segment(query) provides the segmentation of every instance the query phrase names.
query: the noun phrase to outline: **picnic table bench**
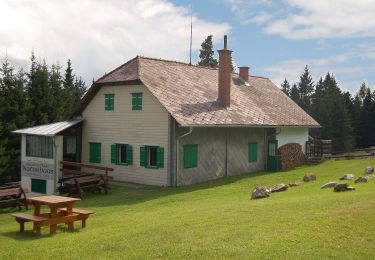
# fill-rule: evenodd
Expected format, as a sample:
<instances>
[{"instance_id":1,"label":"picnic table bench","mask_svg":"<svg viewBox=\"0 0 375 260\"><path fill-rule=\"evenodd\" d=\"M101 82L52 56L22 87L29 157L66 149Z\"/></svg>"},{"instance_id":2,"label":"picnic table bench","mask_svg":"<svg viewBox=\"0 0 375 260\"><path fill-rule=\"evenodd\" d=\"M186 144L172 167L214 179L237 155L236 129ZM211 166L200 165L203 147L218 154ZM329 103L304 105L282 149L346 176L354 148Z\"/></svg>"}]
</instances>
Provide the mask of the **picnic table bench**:
<instances>
[{"instance_id":1,"label":"picnic table bench","mask_svg":"<svg viewBox=\"0 0 375 260\"><path fill-rule=\"evenodd\" d=\"M66 193L72 196L78 195L79 197L83 196L85 192L90 191L97 191L101 193L103 190L106 194L109 188L108 185L108 181L111 177L108 176L108 172L114 169L102 166L72 162L65 161L61 161L62 168L60 169L61 173L61 177L59 180L59 186L57 189L61 195ZM88 172L92 170L96 173L90 172ZM100 174L101 171L104 174ZM74 169L71 168L74 167Z\"/></svg>"},{"instance_id":2,"label":"picnic table bench","mask_svg":"<svg viewBox=\"0 0 375 260\"><path fill-rule=\"evenodd\" d=\"M101 193L103 190L106 194L108 189L107 183L104 176L102 175L91 175L89 176L85 176L81 177L81 176L70 179L64 182L64 186L68 189L70 195L74 195L78 194L81 198L84 194L84 192L89 191L97 191Z\"/></svg>"},{"instance_id":3,"label":"picnic table bench","mask_svg":"<svg viewBox=\"0 0 375 260\"><path fill-rule=\"evenodd\" d=\"M20 209L21 209L23 205L27 211L28 210L28 206L27 199L25 192L27 192L27 189L23 189L19 184L17 188L17 186L13 186L3 187L0 191L0 208L13 207L18 206L19 208Z\"/></svg>"},{"instance_id":4,"label":"picnic table bench","mask_svg":"<svg viewBox=\"0 0 375 260\"><path fill-rule=\"evenodd\" d=\"M17 213L11 214L20 225L20 232L23 232L25 228L24 223L27 222L33 222L33 231L40 235L41 227L46 226L50 226L50 233L52 234L56 232L57 224L62 224L64 223L68 225L69 230L74 230L74 221L82 221L82 228L86 228L86 221L90 215L95 213L93 211L85 210L81 209L73 208L74 203L80 199L59 196L51 195L45 196L33 197L29 199L34 206L34 215L25 214L21 213ZM51 212L42 213L40 207L44 205L49 206Z\"/></svg>"}]
</instances>

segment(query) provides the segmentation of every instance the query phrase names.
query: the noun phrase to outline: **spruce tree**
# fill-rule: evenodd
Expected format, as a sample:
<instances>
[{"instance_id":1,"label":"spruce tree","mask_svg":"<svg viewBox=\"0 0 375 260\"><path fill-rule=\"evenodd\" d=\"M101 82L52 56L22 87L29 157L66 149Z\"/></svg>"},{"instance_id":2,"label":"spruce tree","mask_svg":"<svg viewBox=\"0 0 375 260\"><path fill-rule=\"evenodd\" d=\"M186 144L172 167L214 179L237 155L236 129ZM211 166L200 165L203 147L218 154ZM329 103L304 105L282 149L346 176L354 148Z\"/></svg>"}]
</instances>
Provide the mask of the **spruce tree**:
<instances>
[{"instance_id":1,"label":"spruce tree","mask_svg":"<svg viewBox=\"0 0 375 260\"><path fill-rule=\"evenodd\" d=\"M291 89L290 84L286 78L285 78L282 84L281 85L282 91L288 96L290 96L290 93Z\"/></svg>"},{"instance_id":2,"label":"spruce tree","mask_svg":"<svg viewBox=\"0 0 375 260\"><path fill-rule=\"evenodd\" d=\"M289 95L292 100L299 105L301 104L299 103L301 103L299 90L296 84L293 84L293 85L290 90Z\"/></svg>"},{"instance_id":3,"label":"spruce tree","mask_svg":"<svg viewBox=\"0 0 375 260\"><path fill-rule=\"evenodd\" d=\"M312 77L307 66L306 65L303 73L300 77L300 81L298 82L299 98L300 101L299 104L303 110L304 109L306 112L310 113L311 107L310 109L311 103L311 97L314 91L314 83L312 79Z\"/></svg>"},{"instance_id":4,"label":"spruce tree","mask_svg":"<svg viewBox=\"0 0 375 260\"><path fill-rule=\"evenodd\" d=\"M218 62L214 57L213 43L212 40L213 36L212 35L208 35L207 37L201 45L200 53L199 55L200 61L199 59L198 65L206 67L210 67L214 68L218 67ZM232 69L233 71L233 67L232 65Z\"/></svg>"},{"instance_id":5,"label":"spruce tree","mask_svg":"<svg viewBox=\"0 0 375 260\"><path fill-rule=\"evenodd\" d=\"M30 114L30 118L34 125L44 124L49 123L52 116L52 98L50 89L49 84L49 74L47 66L45 61L36 61L35 58L34 53L32 53L31 62L32 63L30 71L28 74L28 86L27 90L31 106Z\"/></svg>"},{"instance_id":6,"label":"spruce tree","mask_svg":"<svg viewBox=\"0 0 375 260\"><path fill-rule=\"evenodd\" d=\"M63 82L64 92L64 98L65 104L64 109L65 113L65 117L68 117L72 111L74 104L75 100L75 96L74 85L75 75L73 74L73 70L71 65L71 61L72 60L68 59L67 64L67 68L66 68Z\"/></svg>"},{"instance_id":7,"label":"spruce tree","mask_svg":"<svg viewBox=\"0 0 375 260\"><path fill-rule=\"evenodd\" d=\"M27 118L29 107L29 103L27 99L24 85L25 83L24 73L21 71L16 74L13 67L9 63L7 58L3 63L0 69L0 100L1 104L0 111L0 182L5 181L14 181L19 180L20 164L20 136L12 134L11 131L28 126L28 118Z\"/></svg>"}]
</instances>

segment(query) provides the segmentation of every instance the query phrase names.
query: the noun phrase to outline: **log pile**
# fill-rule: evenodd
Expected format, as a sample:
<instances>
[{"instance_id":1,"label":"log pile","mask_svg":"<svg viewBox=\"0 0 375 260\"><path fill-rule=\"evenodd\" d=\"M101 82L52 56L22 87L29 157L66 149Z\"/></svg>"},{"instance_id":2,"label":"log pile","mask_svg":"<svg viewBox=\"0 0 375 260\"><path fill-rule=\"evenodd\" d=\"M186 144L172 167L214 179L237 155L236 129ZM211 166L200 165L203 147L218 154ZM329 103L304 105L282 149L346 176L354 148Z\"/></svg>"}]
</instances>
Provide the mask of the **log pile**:
<instances>
[{"instance_id":1,"label":"log pile","mask_svg":"<svg viewBox=\"0 0 375 260\"><path fill-rule=\"evenodd\" d=\"M308 160L308 157L303 153L301 145L297 143L290 143L282 146L278 149L279 161L279 169L288 169L306 164L307 164Z\"/></svg>"}]
</instances>

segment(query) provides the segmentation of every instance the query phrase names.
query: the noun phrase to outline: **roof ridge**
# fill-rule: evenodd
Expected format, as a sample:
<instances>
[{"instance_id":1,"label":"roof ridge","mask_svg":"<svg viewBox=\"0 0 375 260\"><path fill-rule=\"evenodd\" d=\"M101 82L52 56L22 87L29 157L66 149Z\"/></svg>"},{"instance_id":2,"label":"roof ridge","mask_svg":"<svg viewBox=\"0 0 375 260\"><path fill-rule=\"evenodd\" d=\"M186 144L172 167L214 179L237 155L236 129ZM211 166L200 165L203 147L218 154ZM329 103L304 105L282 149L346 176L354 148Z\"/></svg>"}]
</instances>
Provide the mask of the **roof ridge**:
<instances>
[{"instance_id":1,"label":"roof ridge","mask_svg":"<svg viewBox=\"0 0 375 260\"><path fill-rule=\"evenodd\" d=\"M218 70L218 66L217 68L201 66L202 65L190 64L190 63L173 60L164 59L160 58L156 58L139 55L136 57L143 59L145 59L157 61L170 62L184 65L191 66L199 68L207 69L212 70ZM252 75L248 75L251 77L267 79L269 79L268 77L258 76ZM234 71L232 74L238 74L239 76L239 73Z\"/></svg>"},{"instance_id":2,"label":"roof ridge","mask_svg":"<svg viewBox=\"0 0 375 260\"><path fill-rule=\"evenodd\" d=\"M192 64L185 62L173 60L164 59L160 58L156 58L143 56L138 56L139 58L144 59L159 61L168 62L176 63L189 66L193 66L194 67L207 69L214 70L218 70L218 68L207 67L194 64Z\"/></svg>"}]
</instances>

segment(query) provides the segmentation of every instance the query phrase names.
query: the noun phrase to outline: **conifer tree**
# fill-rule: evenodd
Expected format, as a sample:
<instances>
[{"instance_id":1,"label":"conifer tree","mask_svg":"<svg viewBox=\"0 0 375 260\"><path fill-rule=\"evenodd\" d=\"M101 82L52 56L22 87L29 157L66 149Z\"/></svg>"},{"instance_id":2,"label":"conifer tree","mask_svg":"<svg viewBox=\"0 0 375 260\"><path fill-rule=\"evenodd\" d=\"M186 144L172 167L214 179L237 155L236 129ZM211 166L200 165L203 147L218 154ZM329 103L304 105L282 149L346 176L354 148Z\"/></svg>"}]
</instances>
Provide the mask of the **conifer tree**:
<instances>
[{"instance_id":1,"label":"conifer tree","mask_svg":"<svg viewBox=\"0 0 375 260\"><path fill-rule=\"evenodd\" d=\"M218 67L218 62L214 57L213 43L212 40L213 36L212 35L208 35L207 37L201 45L200 53L199 55L200 61L199 59L198 65L206 67L210 67L214 68Z\"/></svg>"},{"instance_id":2,"label":"conifer tree","mask_svg":"<svg viewBox=\"0 0 375 260\"><path fill-rule=\"evenodd\" d=\"M286 78L285 78L282 84L281 85L282 91L288 96L290 96L290 93L291 89L290 84Z\"/></svg>"},{"instance_id":3,"label":"conifer tree","mask_svg":"<svg viewBox=\"0 0 375 260\"><path fill-rule=\"evenodd\" d=\"M311 97L314 91L314 84L312 78L312 77L307 66L306 65L303 73L300 77L300 81L298 82L299 98L299 105L300 105L302 109L309 113L310 111L311 101Z\"/></svg>"}]
</instances>

